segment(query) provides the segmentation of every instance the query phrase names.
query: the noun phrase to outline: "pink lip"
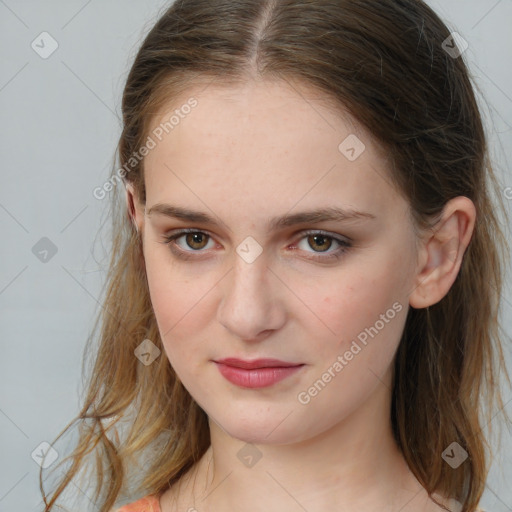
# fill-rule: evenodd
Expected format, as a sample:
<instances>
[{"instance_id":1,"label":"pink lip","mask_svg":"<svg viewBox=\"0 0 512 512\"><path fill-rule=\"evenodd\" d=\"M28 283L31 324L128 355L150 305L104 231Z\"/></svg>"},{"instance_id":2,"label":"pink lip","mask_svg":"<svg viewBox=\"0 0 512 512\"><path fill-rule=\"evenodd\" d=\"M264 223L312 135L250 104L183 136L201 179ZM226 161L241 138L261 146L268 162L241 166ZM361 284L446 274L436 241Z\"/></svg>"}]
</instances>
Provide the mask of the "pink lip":
<instances>
[{"instance_id":1,"label":"pink lip","mask_svg":"<svg viewBox=\"0 0 512 512\"><path fill-rule=\"evenodd\" d=\"M234 358L226 358L215 362L221 374L229 381L236 385L247 388L260 388L270 386L284 379L297 371L305 365L301 364L291 363L273 359L260 359L251 361L247 361Z\"/></svg>"}]
</instances>

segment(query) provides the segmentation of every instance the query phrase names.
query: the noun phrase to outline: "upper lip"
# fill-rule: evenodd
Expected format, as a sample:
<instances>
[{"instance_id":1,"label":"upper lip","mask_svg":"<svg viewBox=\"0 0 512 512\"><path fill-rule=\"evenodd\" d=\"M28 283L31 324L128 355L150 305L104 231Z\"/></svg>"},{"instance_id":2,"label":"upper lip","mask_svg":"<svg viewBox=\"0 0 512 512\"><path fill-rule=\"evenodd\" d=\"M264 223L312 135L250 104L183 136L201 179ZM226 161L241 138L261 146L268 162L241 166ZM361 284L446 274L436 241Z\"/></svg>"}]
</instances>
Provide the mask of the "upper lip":
<instances>
[{"instance_id":1,"label":"upper lip","mask_svg":"<svg viewBox=\"0 0 512 512\"><path fill-rule=\"evenodd\" d=\"M275 359L266 358L262 359L250 360L244 360L236 358L227 358L223 359L215 360L216 363L224 364L229 366L241 368L246 369L269 368L274 367L289 367L300 366L302 363L295 363L283 361Z\"/></svg>"}]
</instances>

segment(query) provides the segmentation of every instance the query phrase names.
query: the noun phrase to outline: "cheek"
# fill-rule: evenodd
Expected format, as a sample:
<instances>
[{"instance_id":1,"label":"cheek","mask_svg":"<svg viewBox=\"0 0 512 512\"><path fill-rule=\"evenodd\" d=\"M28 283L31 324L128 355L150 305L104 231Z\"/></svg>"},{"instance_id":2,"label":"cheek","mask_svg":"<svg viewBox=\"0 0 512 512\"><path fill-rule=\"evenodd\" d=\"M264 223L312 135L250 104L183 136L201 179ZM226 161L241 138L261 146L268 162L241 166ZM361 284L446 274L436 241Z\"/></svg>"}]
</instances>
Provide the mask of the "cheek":
<instances>
[{"instance_id":1,"label":"cheek","mask_svg":"<svg viewBox=\"0 0 512 512\"><path fill-rule=\"evenodd\" d=\"M152 250L146 250L145 256L148 285L152 305L158 325L164 344L169 344L169 340L188 339L192 344L194 337L208 321L210 310L208 303L208 296L217 281L210 273L202 271L200 275L192 275L190 270L185 271L183 265L177 264L162 249Z\"/></svg>"},{"instance_id":2,"label":"cheek","mask_svg":"<svg viewBox=\"0 0 512 512\"><path fill-rule=\"evenodd\" d=\"M324 329L327 334L311 339L313 347L311 352L313 365L296 398L299 403L315 417L321 417L322 428L336 422L359 407L374 391L392 385L388 380L391 376L390 369L401 338L407 315L407 292L405 282L399 283L396 276L387 270L387 264L378 269L373 265L372 272L352 273L341 276L336 285L331 284L323 290L323 295L311 292L310 300L318 305L318 315L336 335Z\"/></svg>"},{"instance_id":3,"label":"cheek","mask_svg":"<svg viewBox=\"0 0 512 512\"><path fill-rule=\"evenodd\" d=\"M396 257L390 254L389 258L381 257L378 262L370 262L350 271L341 268L337 276L335 272L327 279L319 279L314 282L303 283L297 293L315 314L309 313L299 321L309 323L308 332L314 332L314 327L326 334L316 337L315 353L321 358L337 356L348 350L354 340L368 353L361 359L376 360L383 355L388 361L398 345L404 325L408 301L408 294L404 273L399 272L393 262ZM375 350L365 350L371 345L375 346ZM332 341L326 343L326 338Z\"/></svg>"}]
</instances>

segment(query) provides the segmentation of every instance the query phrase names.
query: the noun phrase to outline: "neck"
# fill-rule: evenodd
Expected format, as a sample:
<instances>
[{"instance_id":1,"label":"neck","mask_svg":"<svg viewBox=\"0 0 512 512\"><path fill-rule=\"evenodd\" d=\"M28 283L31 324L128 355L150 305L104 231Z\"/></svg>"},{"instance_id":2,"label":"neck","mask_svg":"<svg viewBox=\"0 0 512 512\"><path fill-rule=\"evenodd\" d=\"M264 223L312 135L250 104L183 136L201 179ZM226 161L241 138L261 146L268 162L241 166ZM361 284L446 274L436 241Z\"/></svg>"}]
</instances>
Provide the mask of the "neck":
<instances>
[{"instance_id":1,"label":"neck","mask_svg":"<svg viewBox=\"0 0 512 512\"><path fill-rule=\"evenodd\" d=\"M267 512L290 510L324 511L328 508L338 510L357 511L376 510L387 511L410 510L404 506L424 491L410 471L397 446L392 433L390 414L390 390L386 383L379 386L364 404L334 427L313 438L291 444L250 444L232 437L210 419L211 446L197 465L197 475L206 486L197 489L195 504L199 510L247 510L247 503L258 505L253 510L263 510ZM416 503L414 510L427 510Z\"/></svg>"}]
</instances>

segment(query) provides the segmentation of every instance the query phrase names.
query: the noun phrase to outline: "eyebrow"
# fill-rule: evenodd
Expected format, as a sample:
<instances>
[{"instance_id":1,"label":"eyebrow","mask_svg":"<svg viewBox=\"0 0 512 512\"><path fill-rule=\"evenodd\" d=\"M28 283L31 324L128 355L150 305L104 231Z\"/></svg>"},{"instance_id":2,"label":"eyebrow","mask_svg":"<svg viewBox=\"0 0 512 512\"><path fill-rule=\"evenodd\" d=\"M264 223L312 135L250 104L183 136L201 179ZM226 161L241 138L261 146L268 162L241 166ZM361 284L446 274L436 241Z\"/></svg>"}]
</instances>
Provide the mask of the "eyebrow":
<instances>
[{"instance_id":1,"label":"eyebrow","mask_svg":"<svg viewBox=\"0 0 512 512\"><path fill-rule=\"evenodd\" d=\"M346 222L349 221L359 221L373 219L377 219L374 214L353 209L344 209L336 207L327 207L280 216L269 219L267 226L268 230L273 231L300 224L313 224L328 221ZM151 207L146 215L157 214L194 223L199 223L218 227L220 224L215 218L205 213L172 205L159 203Z\"/></svg>"}]
</instances>

